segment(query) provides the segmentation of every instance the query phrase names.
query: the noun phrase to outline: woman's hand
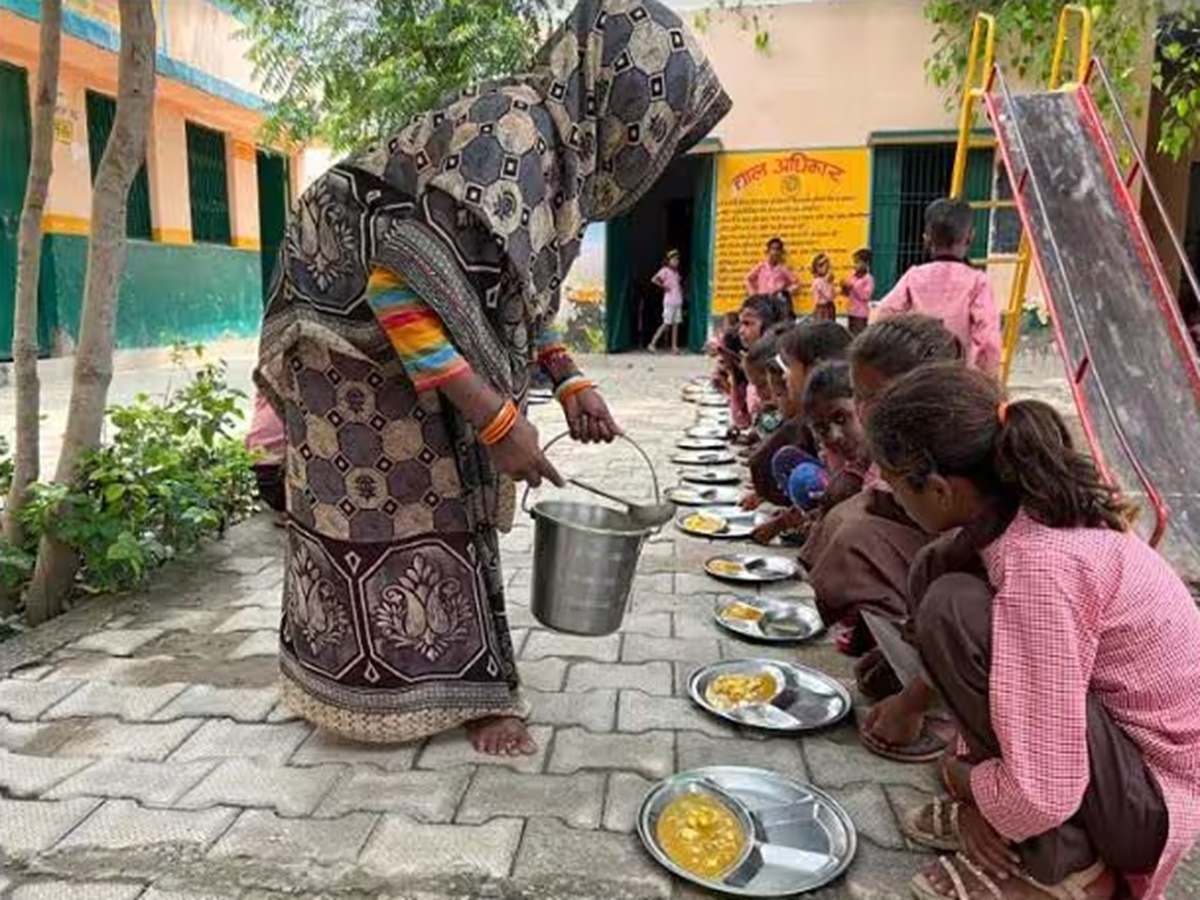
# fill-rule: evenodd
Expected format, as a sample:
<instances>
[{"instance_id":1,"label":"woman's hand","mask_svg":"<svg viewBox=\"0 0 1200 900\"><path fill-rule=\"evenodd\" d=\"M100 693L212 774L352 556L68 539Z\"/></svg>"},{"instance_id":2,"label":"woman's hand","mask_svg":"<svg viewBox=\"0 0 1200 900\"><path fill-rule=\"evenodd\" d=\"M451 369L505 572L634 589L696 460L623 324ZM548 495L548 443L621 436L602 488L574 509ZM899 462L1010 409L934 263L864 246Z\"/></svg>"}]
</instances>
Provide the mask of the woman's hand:
<instances>
[{"instance_id":1,"label":"woman's hand","mask_svg":"<svg viewBox=\"0 0 1200 900\"><path fill-rule=\"evenodd\" d=\"M537 428L523 415L518 415L517 420L506 437L487 449L492 460L498 470L516 481L524 481L536 489L545 478L561 488L565 483L562 477L548 460L541 449Z\"/></svg>"},{"instance_id":2,"label":"woman's hand","mask_svg":"<svg viewBox=\"0 0 1200 900\"><path fill-rule=\"evenodd\" d=\"M586 443L610 443L623 433L614 420L604 400L598 391L592 388L571 395L564 401L563 406L571 436L574 440Z\"/></svg>"}]
</instances>

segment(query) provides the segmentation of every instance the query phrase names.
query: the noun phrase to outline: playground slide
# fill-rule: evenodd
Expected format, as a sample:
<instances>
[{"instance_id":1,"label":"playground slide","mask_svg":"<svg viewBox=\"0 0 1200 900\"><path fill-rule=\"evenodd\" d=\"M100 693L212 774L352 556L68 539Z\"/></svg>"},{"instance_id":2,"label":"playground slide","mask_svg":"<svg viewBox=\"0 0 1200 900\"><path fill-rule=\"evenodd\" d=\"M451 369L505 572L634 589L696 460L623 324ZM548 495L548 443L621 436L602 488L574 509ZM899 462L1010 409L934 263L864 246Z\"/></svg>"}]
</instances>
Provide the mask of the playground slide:
<instances>
[{"instance_id":1,"label":"playground slide","mask_svg":"<svg viewBox=\"0 0 1200 900\"><path fill-rule=\"evenodd\" d=\"M1150 540L1166 524L1160 547L1185 578L1200 582L1200 372L1194 350L1182 329L1154 249L1126 190L1088 90L1012 96L1001 81L985 99L1014 187L1015 198L1029 238L1084 427L1094 452L1110 475L1143 506L1138 528Z\"/></svg>"}]
</instances>

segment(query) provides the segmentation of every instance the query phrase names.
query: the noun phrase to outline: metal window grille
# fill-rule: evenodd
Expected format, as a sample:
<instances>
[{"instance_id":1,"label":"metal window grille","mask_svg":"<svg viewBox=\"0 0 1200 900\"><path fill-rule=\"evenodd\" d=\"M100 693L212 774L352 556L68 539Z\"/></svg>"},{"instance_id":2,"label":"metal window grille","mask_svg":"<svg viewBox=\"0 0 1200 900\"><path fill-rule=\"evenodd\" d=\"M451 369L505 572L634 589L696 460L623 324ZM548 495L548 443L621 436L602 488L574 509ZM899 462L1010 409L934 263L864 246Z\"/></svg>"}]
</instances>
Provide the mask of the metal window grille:
<instances>
[{"instance_id":1,"label":"metal window grille","mask_svg":"<svg viewBox=\"0 0 1200 900\"><path fill-rule=\"evenodd\" d=\"M115 120L116 110L116 99L102 94L87 90L86 95L86 111L90 168L92 181L94 181ZM149 185L147 168L144 162L135 177L130 189L127 204L126 234L129 238L147 240L152 239L152 226Z\"/></svg>"},{"instance_id":2,"label":"metal window grille","mask_svg":"<svg viewBox=\"0 0 1200 900\"><path fill-rule=\"evenodd\" d=\"M225 147L225 135L190 122L186 126L189 191L193 241L199 242L223 244L231 244L231 232Z\"/></svg>"}]
</instances>

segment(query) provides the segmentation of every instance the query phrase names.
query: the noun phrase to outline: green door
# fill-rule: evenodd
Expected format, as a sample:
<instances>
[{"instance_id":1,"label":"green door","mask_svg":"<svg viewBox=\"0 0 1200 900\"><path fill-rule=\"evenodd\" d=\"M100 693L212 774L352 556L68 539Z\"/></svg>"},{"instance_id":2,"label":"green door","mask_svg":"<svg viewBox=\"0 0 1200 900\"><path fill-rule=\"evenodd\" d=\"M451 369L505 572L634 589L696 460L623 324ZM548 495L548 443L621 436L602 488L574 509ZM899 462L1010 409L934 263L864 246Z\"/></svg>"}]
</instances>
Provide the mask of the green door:
<instances>
[{"instance_id":1,"label":"green door","mask_svg":"<svg viewBox=\"0 0 1200 900\"><path fill-rule=\"evenodd\" d=\"M94 181L115 120L116 112L116 100L106 95L91 91L86 91L86 113L91 177ZM152 227L149 186L146 164L142 164L132 182L127 202L126 233L127 238L150 241L152 237Z\"/></svg>"},{"instance_id":2,"label":"green door","mask_svg":"<svg viewBox=\"0 0 1200 900\"><path fill-rule=\"evenodd\" d=\"M0 358L11 359L17 262L17 242L20 216L23 205L30 157L30 129L28 84L25 70L0 62L0 172Z\"/></svg>"},{"instance_id":3,"label":"green door","mask_svg":"<svg viewBox=\"0 0 1200 900\"><path fill-rule=\"evenodd\" d=\"M710 154L701 158L697 168L687 282L688 307L686 343L691 352L701 352L708 337L711 311L712 261L714 207L715 155Z\"/></svg>"},{"instance_id":4,"label":"green door","mask_svg":"<svg viewBox=\"0 0 1200 900\"><path fill-rule=\"evenodd\" d=\"M285 231L289 206L289 165L286 156L259 149L257 153L257 177L263 293L265 305L278 253Z\"/></svg>"}]
</instances>

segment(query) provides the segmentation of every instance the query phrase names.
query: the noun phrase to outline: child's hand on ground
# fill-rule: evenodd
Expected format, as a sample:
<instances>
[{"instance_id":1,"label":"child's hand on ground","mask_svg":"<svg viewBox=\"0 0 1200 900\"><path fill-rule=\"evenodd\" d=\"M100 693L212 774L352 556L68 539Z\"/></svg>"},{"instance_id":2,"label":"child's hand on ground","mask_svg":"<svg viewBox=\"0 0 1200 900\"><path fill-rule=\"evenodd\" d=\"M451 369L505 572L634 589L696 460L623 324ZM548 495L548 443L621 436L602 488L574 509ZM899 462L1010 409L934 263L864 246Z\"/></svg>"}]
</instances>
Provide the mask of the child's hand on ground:
<instances>
[{"instance_id":1,"label":"child's hand on ground","mask_svg":"<svg viewBox=\"0 0 1200 900\"><path fill-rule=\"evenodd\" d=\"M755 543L763 546L768 545L778 536L781 530L778 518L762 524L755 528L751 534L751 538Z\"/></svg>"},{"instance_id":2,"label":"child's hand on ground","mask_svg":"<svg viewBox=\"0 0 1200 900\"><path fill-rule=\"evenodd\" d=\"M870 709L864 723L864 728L873 737L886 744L897 747L907 746L914 743L920 738L924 722L924 714L910 710L901 695L894 695L883 700Z\"/></svg>"},{"instance_id":3,"label":"child's hand on ground","mask_svg":"<svg viewBox=\"0 0 1200 900\"><path fill-rule=\"evenodd\" d=\"M988 822L975 806L963 804L959 810L958 829L963 849L968 857L982 866L990 875L1001 880L1020 873L1020 858L1008 843Z\"/></svg>"},{"instance_id":4,"label":"child's hand on ground","mask_svg":"<svg viewBox=\"0 0 1200 900\"><path fill-rule=\"evenodd\" d=\"M742 510L749 511L753 511L758 509L762 504L762 498L756 492L752 491L744 496L739 504Z\"/></svg>"}]
</instances>

